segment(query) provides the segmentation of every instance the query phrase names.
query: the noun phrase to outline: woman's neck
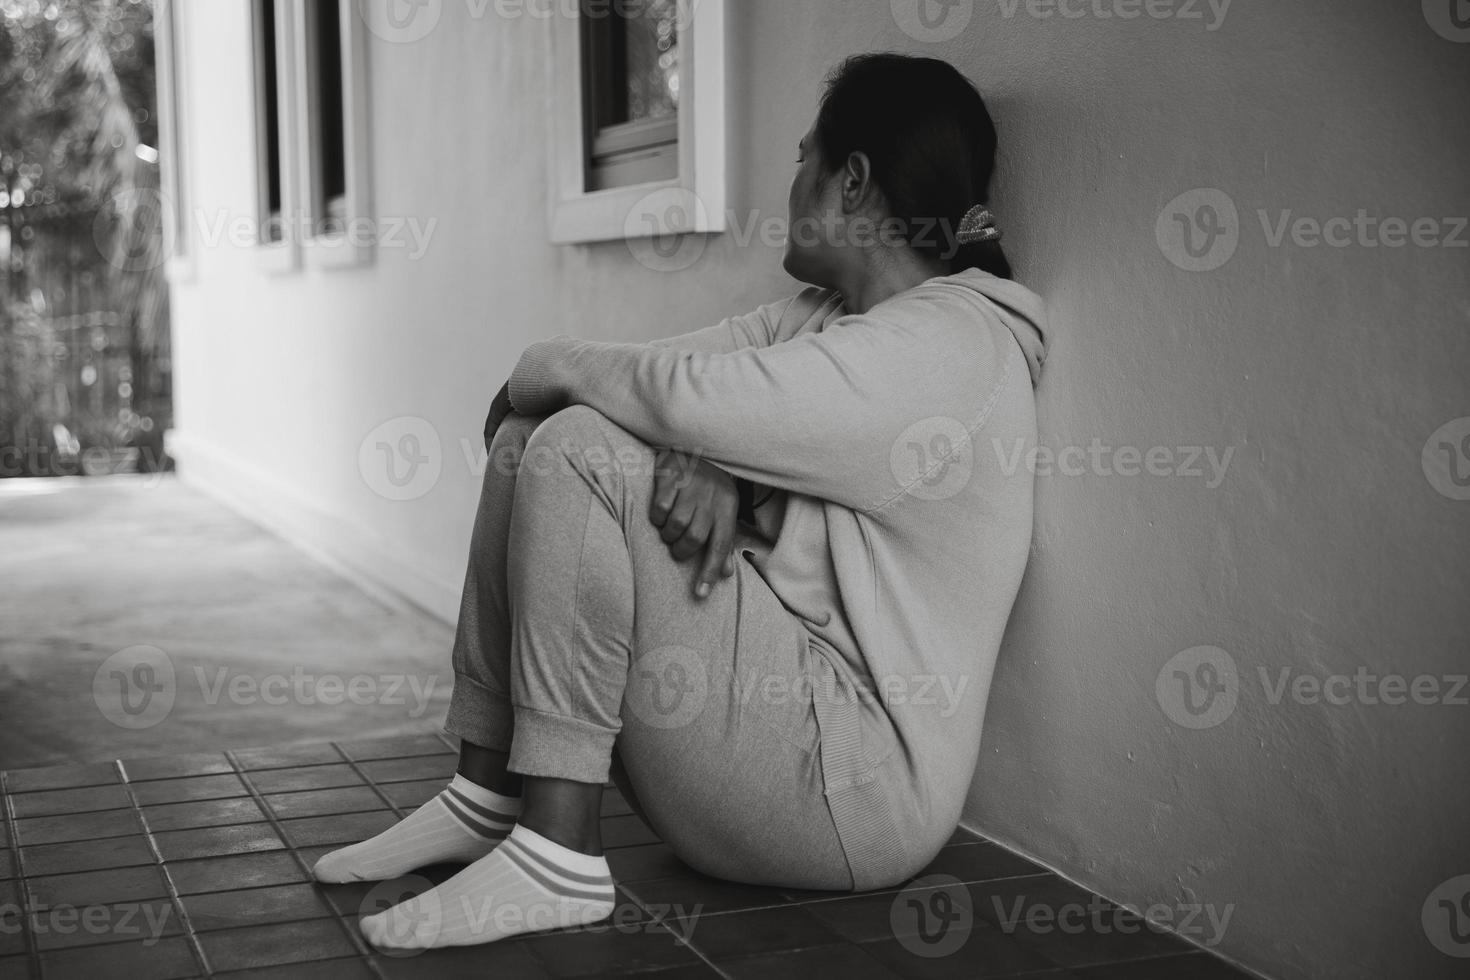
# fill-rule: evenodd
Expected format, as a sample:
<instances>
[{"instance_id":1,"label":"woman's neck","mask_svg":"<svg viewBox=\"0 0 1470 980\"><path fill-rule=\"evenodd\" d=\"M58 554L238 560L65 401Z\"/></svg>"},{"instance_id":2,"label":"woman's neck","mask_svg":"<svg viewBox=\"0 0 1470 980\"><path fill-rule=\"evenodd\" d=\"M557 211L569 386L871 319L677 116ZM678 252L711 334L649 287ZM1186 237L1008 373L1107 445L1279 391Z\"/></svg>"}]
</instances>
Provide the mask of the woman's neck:
<instances>
[{"instance_id":1,"label":"woman's neck","mask_svg":"<svg viewBox=\"0 0 1470 980\"><path fill-rule=\"evenodd\" d=\"M935 277L949 274L948 264L939 258L923 257L909 248L902 251L875 251L867 253L863 267L855 270L837 286L848 312L854 314L864 314L883 301Z\"/></svg>"}]
</instances>

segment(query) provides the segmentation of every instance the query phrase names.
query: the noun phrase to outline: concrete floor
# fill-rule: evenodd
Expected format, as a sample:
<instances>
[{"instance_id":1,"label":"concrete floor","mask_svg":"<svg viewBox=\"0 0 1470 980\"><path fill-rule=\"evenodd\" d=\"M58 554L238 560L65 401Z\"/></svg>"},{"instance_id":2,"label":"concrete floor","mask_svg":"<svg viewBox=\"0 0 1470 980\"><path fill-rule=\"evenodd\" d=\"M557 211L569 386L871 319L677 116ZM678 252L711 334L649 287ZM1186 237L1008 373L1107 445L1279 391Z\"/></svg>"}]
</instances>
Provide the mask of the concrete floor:
<instances>
[{"instance_id":1,"label":"concrete floor","mask_svg":"<svg viewBox=\"0 0 1470 980\"><path fill-rule=\"evenodd\" d=\"M448 662L453 629L421 612L375 596L169 475L0 481L0 769L220 750L237 747L435 731L442 722L453 678ZM154 691L145 702L140 683Z\"/></svg>"}]
</instances>

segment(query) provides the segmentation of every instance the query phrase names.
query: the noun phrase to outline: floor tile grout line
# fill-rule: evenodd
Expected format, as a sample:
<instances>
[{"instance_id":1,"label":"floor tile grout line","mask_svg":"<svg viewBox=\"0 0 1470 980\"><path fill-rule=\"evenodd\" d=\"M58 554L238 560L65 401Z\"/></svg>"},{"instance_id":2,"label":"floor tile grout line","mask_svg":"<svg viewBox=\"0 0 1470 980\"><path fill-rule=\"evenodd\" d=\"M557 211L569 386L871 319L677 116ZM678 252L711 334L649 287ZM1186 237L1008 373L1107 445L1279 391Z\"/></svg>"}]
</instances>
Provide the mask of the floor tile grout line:
<instances>
[{"instance_id":1,"label":"floor tile grout line","mask_svg":"<svg viewBox=\"0 0 1470 980\"><path fill-rule=\"evenodd\" d=\"M876 957L872 957L861 948L865 943L840 936L833 941L812 943L763 951L738 953L724 958L720 961L732 966L764 957L783 957L812 950L829 950L835 947L854 947L876 961ZM1010 980L1012 974L1006 974L1001 980ZM1058 968L1049 965L1046 970L1050 971ZM717 963L709 964L718 969ZM873 942L881 942L885 940L874 940Z\"/></svg>"},{"instance_id":2,"label":"floor tile grout line","mask_svg":"<svg viewBox=\"0 0 1470 980\"><path fill-rule=\"evenodd\" d=\"M369 785L376 789L377 783L360 770L360 764L364 762L384 762L402 759L437 756L442 752L370 759L354 760L344 754L338 762L324 763L312 763L217 772L196 773L130 781L130 786L145 783L157 783L231 775L236 775L240 772L273 772L291 769L347 764ZM119 806L52 813L41 813L15 817L15 821L82 816L131 809L132 803ZM42 790L30 790L8 793L12 798L42 793L65 792L77 789L100 789L121 784L115 782L78 787L58 787ZM143 804L137 806L165 806L192 803L202 803L241 798L237 796ZM384 781L388 784L428 781L424 779L398 779ZM285 793L314 792L321 790L285 790L268 795L280 795ZM399 809L379 793L390 808ZM351 786L323 787L323 789L345 789Z\"/></svg>"},{"instance_id":3,"label":"floor tile grout line","mask_svg":"<svg viewBox=\"0 0 1470 980\"><path fill-rule=\"evenodd\" d=\"M909 888L911 883L897 887L837 894L818 898L792 899L788 893L772 888L774 892L782 897L781 901L764 904L701 912L705 915L724 915L783 908L799 908L877 896L900 894ZM1054 877L1050 872L1040 872L1001 876L959 881L964 886L978 885L1031 878ZM648 878L618 883L638 901L642 902L631 889L636 889L641 885L660 882L689 880L685 875L667 875L656 878ZM935 890L946 886L937 884L923 887L925 891Z\"/></svg>"},{"instance_id":4,"label":"floor tile grout line","mask_svg":"<svg viewBox=\"0 0 1470 980\"><path fill-rule=\"evenodd\" d=\"M659 925L675 936L676 940L694 953L697 958L724 980L732 980L732 976L723 969L701 949L686 939L679 937L661 921Z\"/></svg>"},{"instance_id":5,"label":"floor tile grout line","mask_svg":"<svg viewBox=\"0 0 1470 980\"><path fill-rule=\"evenodd\" d=\"M124 791L128 797L130 806L142 828L144 840L155 858L169 896L170 903L179 917L183 935L195 960L201 971L200 976L208 978L213 975L201 944L190 922L179 892L147 821L142 806L137 799L129 779L125 764L120 760L115 760L114 764Z\"/></svg>"},{"instance_id":6,"label":"floor tile grout line","mask_svg":"<svg viewBox=\"0 0 1470 980\"><path fill-rule=\"evenodd\" d=\"M792 904L799 906L818 905L865 897L901 894L914 886L912 880L897 887L847 893L824 897L792 900ZM1040 871L1028 873L973 879L958 879L960 884L967 888L973 885L981 885L997 882L1020 880L1034 878L1058 877L1049 872ZM947 886L942 883L924 887L919 891L933 891Z\"/></svg>"},{"instance_id":7,"label":"floor tile grout line","mask_svg":"<svg viewBox=\"0 0 1470 980\"><path fill-rule=\"evenodd\" d=\"M180 833L195 831L222 829L228 827L246 826L267 821L261 820L232 820L227 822L166 828L152 831L157 834ZM103 837L85 837L28 845L34 847L45 847L120 840L129 837L139 836L136 831L126 834L116 834ZM280 818L283 822L336 817L350 817L364 814L384 812L380 809L317 813ZM94 869L97 870L119 870L140 865L123 865L116 868ZM239 800L250 799L249 794L222 799ZM91 872L61 872L57 874L87 873ZM196 802L217 802L215 801L192 801ZM190 857L182 860L196 860Z\"/></svg>"},{"instance_id":8,"label":"floor tile grout line","mask_svg":"<svg viewBox=\"0 0 1470 980\"><path fill-rule=\"evenodd\" d=\"M16 884L22 925L25 937L28 964L37 978L42 977L38 939L27 925L27 913L28 905L25 866L11 795L8 790L8 772L0 772L0 801L4 802L0 809L0 814L6 827L9 846L14 855Z\"/></svg>"},{"instance_id":9,"label":"floor tile grout line","mask_svg":"<svg viewBox=\"0 0 1470 980\"><path fill-rule=\"evenodd\" d=\"M242 767L232 750L226 750L225 755L252 797L265 815L272 828L306 877L308 884L316 881L311 868L286 835L284 829L268 803ZM357 929L350 928L344 917L339 914L335 905L324 897L323 900L331 912L332 921L347 935L349 941L370 972L380 980L385 980L385 976L374 959ZM351 761L336 742L331 742L333 747L351 766ZM392 806L391 802L369 781L382 800ZM353 771L366 781L366 775L353 765Z\"/></svg>"},{"instance_id":10,"label":"floor tile grout line","mask_svg":"<svg viewBox=\"0 0 1470 980\"><path fill-rule=\"evenodd\" d=\"M1208 958L1220 962L1219 956L1212 956L1208 951L1195 948L1166 952L1153 953L1135 957L1110 958L1078 964L1064 964L1052 959L1046 951L1049 947L1039 944L1033 951L1051 964L1049 970L1062 971L1084 971L1110 969L1184 957L1192 959ZM1039 968L1032 973L1044 972ZM1249 980L1248 976L1239 980Z\"/></svg>"},{"instance_id":11,"label":"floor tile grout line","mask_svg":"<svg viewBox=\"0 0 1470 980\"><path fill-rule=\"evenodd\" d=\"M380 788L375 780L371 779L356 760L352 759L339 743L330 743L339 754L342 760L363 783L372 789L377 796L387 805L401 821L407 814L392 802ZM412 758L412 756L400 757L403 758ZM380 761L378 760L362 760L365 761ZM408 780L407 783L418 780Z\"/></svg>"},{"instance_id":12,"label":"floor tile grout line","mask_svg":"<svg viewBox=\"0 0 1470 980\"><path fill-rule=\"evenodd\" d=\"M17 822L36 819L47 820L73 816L82 816L103 813L115 813L119 811L132 809L127 805L115 807L111 807L94 810L87 810L71 812L34 814L27 816L16 816Z\"/></svg>"},{"instance_id":13,"label":"floor tile grout line","mask_svg":"<svg viewBox=\"0 0 1470 980\"><path fill-rule=\"evenodd\" d=\"M634 892L628 890L627 886L619 882L619 888L633 900L642 912L655 918L649 920L649 924L657 927L674 937L675 941L689 949L696 957L724 980L730 980L730 975L719 967L709 956L687 939L680 935L667 925L666 918L651 910L648 903Z\"/></svg>"}]
</instances>

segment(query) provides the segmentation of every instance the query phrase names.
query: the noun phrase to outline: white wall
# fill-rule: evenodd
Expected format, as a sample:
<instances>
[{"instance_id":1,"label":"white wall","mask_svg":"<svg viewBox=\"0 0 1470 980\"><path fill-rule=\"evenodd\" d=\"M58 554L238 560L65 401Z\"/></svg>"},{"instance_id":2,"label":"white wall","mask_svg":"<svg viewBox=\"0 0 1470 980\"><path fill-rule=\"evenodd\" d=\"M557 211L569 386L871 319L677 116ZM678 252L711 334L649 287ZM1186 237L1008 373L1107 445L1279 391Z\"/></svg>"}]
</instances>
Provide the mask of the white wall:
<instances>
[{"instance_id":1,"label":"white wall","mask_svg":"<svg viewBox=\"0 0 1470 980\"><path fill-rule=\"evenodd\" d=\"M1436 35L1416 4L1314 0L1229 5L1188 4L1203 19L1106 18L1113 0L1068 4L1084 17L1034 16L1024 2L981 0L966 30L938 44L915 41L883 2L732 2L731 204L741 215L783 216L796 141L809 123L824 71L848 52L890 47L949 58L980 83L998 117L1004 153L996 207L1021 278L1048 299L1057 338L1039 399L1045 446L1207 447L1234 454L1219 486L1188 476L1051 475L1039 479L1035 553L998 671L969 817L975 826L1129 905L1200 903L1231 917L1220 950L1276 977L1452 976L1463 962L1436 952L1420 911L1435 886L1470 869L1464 758L1470 707L1274 702L1260 675L1463 674L1470 631L1470 504L1438 494L1420 468L1420 447L1441 424L1470 414L1470 252L1458 248L1271 245L1259 216L1443 218L1468 214L1470 47ZM248 250L199 248L196 280L177 287L176 352L181 472L311 545L452 618L478 485L460 442L477 451L485 405L527 343L555 333L637 340L694 329L791 291L776 250L717 236L693 270L662 275L640 267L623 244L557 248L545 244L544 21L496 17L496 6L443 0L440 26L417 44L374 43L370 51L374 181L378 215L438 222L423 258L383 248L373 269L264 277ZM253 163L247 3L191 3L193 195L200 207L252 214ZM429 419L444 442L443 473L433 491L410 503L377 496L358 469L358 445L374 426L400 415ZM1240 212L1235 256L1211 273L1177 269L1156 239L1156 220L1170 199L1197 187L1224 190ZM1169 720L1155 680L1174 654L1203 644L1226 650L1239 670L1234 711L1213 727L1195 730Z\"/></svg>"}]
</instances>

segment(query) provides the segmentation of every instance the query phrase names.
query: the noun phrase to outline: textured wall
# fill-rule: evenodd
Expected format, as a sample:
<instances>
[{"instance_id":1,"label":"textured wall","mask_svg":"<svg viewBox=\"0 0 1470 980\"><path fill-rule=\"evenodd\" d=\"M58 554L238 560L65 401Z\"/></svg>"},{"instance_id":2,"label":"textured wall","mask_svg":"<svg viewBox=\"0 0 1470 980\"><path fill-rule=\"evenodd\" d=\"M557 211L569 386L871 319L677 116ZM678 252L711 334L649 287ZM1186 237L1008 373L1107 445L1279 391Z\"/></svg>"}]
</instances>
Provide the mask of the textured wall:
<instances>
[{"instance_id":1,"label":"textured wall","mask_svg":"<svg viewBox=\"0 0 1470 980\"><path fill-rule=\"evenodd\" d=\"M787 186L825 69L849 52L890 47L948 57L979 82L997 114L1004 151L996 204L1021 279L1046 297L1057 336L1040 395L1041 443L1066 465L1039 476L1035 555L1001 659L969 814L972 824L1131 906L1203 907L1186 932L1275 977L1451 976L1462 963L1434 949L1449 933L1431 891L1470 868L1464 762L1470 708L1448 703L1452 681L1393 706L1394 680L1464 674L1470 630L1470 521L1435 440L1429 480L1420 451L1439 426L1470 414L1469 114L1470 44L1456 42L1449 0L1413 3L1001 0L931 6L927 24L910 3L732 0L731 200L738 224L784 214ZM557 248L545 244L544 21L496 16L496 5L444 0L437 29L415 44L373 43L370 57L377 214L434 224L426 252L383 248L373 269L265 277L247 249L201 248L196 279L178 287L177 353L182 470L305 543L452 616L478 482L461 446L477 452L484 405L527 342L556 333L636 340L685 331L792 291L775 249L718 235L692 269L673 275L645 270L622 244ZM252 167L246 3L191 4L193 195L211 213L249 214ZM432 490L411 502L384 499L359 467L358 446L373 427L401 415L428 419L440 437L442 471ZM1434 219L1398 248L1381 219ZM1336 245L1315 241L1301 216L1325 223ZM1193 225L1193 258L1174 215Z\"/></svg>"}]
</instances>

